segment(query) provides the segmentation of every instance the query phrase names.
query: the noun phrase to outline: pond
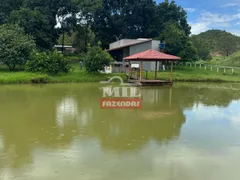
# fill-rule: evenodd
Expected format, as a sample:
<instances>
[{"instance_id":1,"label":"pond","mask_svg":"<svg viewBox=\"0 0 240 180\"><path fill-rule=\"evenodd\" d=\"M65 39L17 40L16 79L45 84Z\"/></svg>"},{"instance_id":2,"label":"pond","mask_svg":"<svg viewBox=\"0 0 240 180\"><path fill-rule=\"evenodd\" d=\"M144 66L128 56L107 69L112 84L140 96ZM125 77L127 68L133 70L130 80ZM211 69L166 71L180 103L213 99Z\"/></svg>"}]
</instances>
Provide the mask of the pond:
<instances>
[{"instance_id":1,"label":"pond","mask_svg":"<svg viewBox=\"0 0 240 180\"><path fill-rule=\"evenodd\" d=\"M99 104L102 93L99 84L64 84L42 85L12 85L0 86L0 180L7 180L97 180L211 180L240 179L239 169L240 165L240 84L214 84L180 83L171 87L141 88L142 102L142 109L101 109Z\"/></svg>"}]
</instances>

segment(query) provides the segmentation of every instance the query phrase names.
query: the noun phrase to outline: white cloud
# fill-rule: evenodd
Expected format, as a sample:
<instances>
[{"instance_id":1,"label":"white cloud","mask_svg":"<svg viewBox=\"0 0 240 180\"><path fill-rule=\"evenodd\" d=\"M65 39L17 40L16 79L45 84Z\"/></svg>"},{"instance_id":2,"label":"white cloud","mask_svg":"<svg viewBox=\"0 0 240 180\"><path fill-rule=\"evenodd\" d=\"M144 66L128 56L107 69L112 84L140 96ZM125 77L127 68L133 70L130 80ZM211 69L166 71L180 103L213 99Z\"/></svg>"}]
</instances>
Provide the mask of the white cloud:
<instances>
[{"instance_id":1,"label":"white cloud","mask_svg":"<svg viewBox=\"0 0 240 180\"><path fill-rule=\"evenodd\" d=\"M205 22L218 23L223 23L230 22L235 20L240 19L240 13L235 14L231 15L227 14L220 14L208 12L204 12L200 15L200 19Z\"/></svg>"},{"instance_id":2,"label":"white cloud","mask_svg":"<svg viewBox=\"0 0 240 180\"><path fill-rule=\"evenodd\" d=\"M196 9L194 8L184 8L186 11L192 13L192 12L196 12Z\"/></svg>"},{"instance_id":3,"label":"white cloud","mask_svg":"<svg viewBox=\"0 0 240 180\"><path fill-rule=\"evenodd\" d=\"M234 30L231 32L235 35L240 36L240 30Z\"/></svg>"},{"instance_id":4,"label":"white cloud","mask_svg":"<svg viewBox=\"0 0 240 180\"><path fill-rule=\"evenodd\" d=\"M201 13L198 19L194 22L190 23L192 27L192 34L198 34L205 31L209 29L218 28L224 28L231 27L231 24L235 21L240 20L240 14L239 12L235 14L221 14L204 11L204 12Z\"/></svg>"},{"instance_id":5,"label":"white cloud","mask_svg":"<svg viewBox=\"0 0 240 180\"><path fill-rule=\"evenodd\" d=\"M235 3L228 3L220 6L221 7L228 7L237 6L239 4Z\"/></svg>"},{"instance_id":6,"label":"white cloud","mask_svg":"<svg viewBox=\"0 0 240 180\"><path fill-rule=\"evenodd\" d=\"M219 7L230 7L239 6L240 4L240 3L229 3L225 4Z\"/></svg>"},{"instance_id":7,"label":"white cloud","mask_svg":"<svg viewBox=\"0 0 240 180\"><path fill-rule=\"evenodd\" d=\"M203 23L205 22L199 23L201 22L197 23L190 23L190 24L192 28L191 30L192 34L198 34L202 32L206 31L210 28L208 28L208 23Z\"/></svg>"},{"instance_id":8,"label":"white cloud","mask_svg":"<svg viewBox=\"0 0 240 180\"><path fill-rule=\"evenodd\" d=\"M191 110L186 110L185 113L189 115L189 113L193 113L192 114L191 118L197 121L212 121L214 120L219 121L219 119L230 122L234 127L239 126L240 126L240 113L239 108L238 110L240 104L240 100L236 100L234 101L233 101L228 105L229 106L224 108L216 106L205 106L204 104L198 103L200 104L195 104Z\"/></svg>"}]
</instances>

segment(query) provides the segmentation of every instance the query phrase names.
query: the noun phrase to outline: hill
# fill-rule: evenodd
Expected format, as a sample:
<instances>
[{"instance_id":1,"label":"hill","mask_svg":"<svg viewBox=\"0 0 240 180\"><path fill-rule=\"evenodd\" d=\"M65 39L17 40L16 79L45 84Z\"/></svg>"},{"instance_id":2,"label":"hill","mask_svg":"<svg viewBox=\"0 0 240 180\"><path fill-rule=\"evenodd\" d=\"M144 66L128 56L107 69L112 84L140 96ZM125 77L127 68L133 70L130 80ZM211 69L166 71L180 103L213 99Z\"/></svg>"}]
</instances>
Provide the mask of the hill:
<instances>
[{"instance_id":1,"label":"hill","mask_svg":"<svg viewBox=\"0 0 240 180\"><path fill-rule=\"evenodd\" d=\"M240 51L238 52L236 52L229 56L228 57L220 56L213 57L213 59L209 62L212 64L226 66L240 67Z\"/></svg>"},{"instance_id":2,"label":"hill","mask_svg":"<svg viewBox=\"0 0 240 180\"><path fill-rule=\"evenodd\" d=\"M200 41L204 42L204 46L209 48L210 52L213 55L211 56L220 55L228 56L240 50L240 37L232 34L228 32L220 30L210 30L205 32L198 34L200 35L193 35L192 37L193 43L196 41ZM197 49L199 48L197 47L196 47Z\"/></svg>"}]
</instances>

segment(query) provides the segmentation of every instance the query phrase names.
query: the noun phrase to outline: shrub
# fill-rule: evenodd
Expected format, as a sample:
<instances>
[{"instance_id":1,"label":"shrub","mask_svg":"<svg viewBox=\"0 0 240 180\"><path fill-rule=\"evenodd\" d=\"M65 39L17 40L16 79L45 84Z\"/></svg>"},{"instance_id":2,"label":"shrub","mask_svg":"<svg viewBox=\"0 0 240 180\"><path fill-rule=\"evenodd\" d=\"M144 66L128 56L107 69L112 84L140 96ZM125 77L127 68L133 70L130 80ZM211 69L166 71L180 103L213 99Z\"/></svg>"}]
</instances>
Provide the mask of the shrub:
<instances>
[{"instance_id":1,"label":"shrub","mask_svg":"<svg viewBox=\"0 0 240 180\"><path fill-rule=\"evenodd\" d=\"M104 70L105 65L106 66L109 66L113 59L109 53L105 50L102 50L101 45L101 43L97 43L99 44L90 48L89 49L86 55L85 60L85 66L87 71L89 72L93 72L95 73Z\"/></svg>"},{"instance_id":2,"label":"shrub","mask_svg":"<svg viewBox=\"0 0 240 180\"><path fill-rule=\"evenodd\" d=\"M42 83L47 83L51 80L50 79L48 75L40 75L42 76L37 76L32 78L31 81L31 83L36 84L40 84L38 83L44 84Z\"/></svg>"},{"instance_id":3,"label":"shrub","mask_svg":"<svg viewBox=\"0 0 240 180\"><path fill-rule=\"evenodd\" d=\"M5 24L0 26L0 62L6 64L10 70L15 70L16 65L25 65L32 51L35 47L35 45L34 41L31 36L24 34L24 30L18 26L14 25Z\"/></svg>"},{"instance_id":4,"label":"shrub","mask_svg":"<svg viewBox=\"0 0 240 180\"><path fill-rule=\"evenodd\" d=\"M71 68L68 63L68 61L64 58L62 54L61 54L56 51L55 51L47 53L45 52L38 53L38 52L33 54L31 57L31 59L26 63L25 70L29 72L35 72L46 73L52 75L56 75L62 73L67 73L69 72Z\"/></svg>"}]
</instances>

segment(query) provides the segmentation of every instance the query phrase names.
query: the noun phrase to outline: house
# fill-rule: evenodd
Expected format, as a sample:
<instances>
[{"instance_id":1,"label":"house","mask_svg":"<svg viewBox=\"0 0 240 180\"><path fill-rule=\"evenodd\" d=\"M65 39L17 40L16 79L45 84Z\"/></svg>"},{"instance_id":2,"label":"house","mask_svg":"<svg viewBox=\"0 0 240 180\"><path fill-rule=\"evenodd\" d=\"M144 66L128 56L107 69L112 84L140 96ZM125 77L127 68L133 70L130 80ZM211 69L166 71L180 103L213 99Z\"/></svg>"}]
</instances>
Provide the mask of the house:
<instances>
[{"instance_id":1,"label":"house","mask_svg":"<svg viewBox=\"0 0 240 180\"><path fill-rule=\"evenodd\" d=\"M62 47L63 48L65 52L73 53L77 50L71 46L63 45L65 46L59 45L54 45L54 47L57 51L61 52L62 51Z\"/></svg>"},{"instance_id":2,"label":"house","mask_svg":"<svg viewBox=\"0 0 240 180\"><path fill-rule=\"evenodd\" d=\"M123 59L126 57L151 49L153 50L160 51L160 41L156 40L140 38L138 39L124 39L114 42L109 45L109 49L107 50L111 55L114 59L115 61L112 65L112 72L123 72L124 70L124 64L125 66ZM155 63L153 62L144 62L143 65L143 69L149 71L154 71L155 69ZM135 68L139 67L140 62L137 62L137 61L132 64L132 67L136 67Z\"/></svg>"}]
</instances>

